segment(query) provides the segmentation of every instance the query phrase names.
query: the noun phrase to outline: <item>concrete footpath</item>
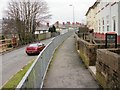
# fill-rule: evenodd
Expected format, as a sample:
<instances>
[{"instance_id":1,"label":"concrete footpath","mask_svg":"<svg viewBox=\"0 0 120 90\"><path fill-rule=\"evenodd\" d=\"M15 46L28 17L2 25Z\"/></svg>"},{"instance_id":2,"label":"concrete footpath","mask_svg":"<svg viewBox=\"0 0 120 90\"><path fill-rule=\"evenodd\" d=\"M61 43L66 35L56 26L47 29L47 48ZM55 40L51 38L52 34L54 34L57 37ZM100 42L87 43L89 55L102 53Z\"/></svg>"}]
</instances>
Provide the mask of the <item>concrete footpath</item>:
<instances>
[{"instance_id":1,"label":"concrete footpath","mask_svg":"<svg viewBox=\"0 0 120 90\"><path fill-rule=\"evenodd\" d=\"M76 50L75 44L75 40L73 35L67 39L56 51L47 73L43 87L44 88L99 88L99 86L90 73L85 67Z\"/></svg>"}]
</instances>

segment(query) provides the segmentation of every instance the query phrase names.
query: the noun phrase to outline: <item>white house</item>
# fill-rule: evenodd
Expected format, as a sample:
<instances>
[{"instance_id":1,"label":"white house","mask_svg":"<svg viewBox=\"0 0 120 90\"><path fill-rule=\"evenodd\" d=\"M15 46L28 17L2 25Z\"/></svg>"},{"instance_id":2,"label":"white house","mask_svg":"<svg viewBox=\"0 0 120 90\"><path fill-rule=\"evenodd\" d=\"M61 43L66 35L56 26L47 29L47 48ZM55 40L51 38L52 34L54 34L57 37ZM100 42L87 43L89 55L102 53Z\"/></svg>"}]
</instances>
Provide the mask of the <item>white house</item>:
<instances>
[{"instance_id":1,"label":"white house","mask_svg":"<svg viewBox=\"0 0 120 90\"><path fill-rule=\"evenodd\" d=\"M96 0L97 4L95 4L91 7L95 6L93 7L96 7L95 16L94 20L92 20L94 24L93 28L94 30L95 36L100 38L105 39L105 33L112 32L117 33L118 37L118 43L120 43L120 1L118 0L97 0L97 2Z\"/></svg>"},{"instance_id":2,"label":"white house","mask_svg":"<svg viewBox=\"0 0 120 90\"><path fill-rule=\"evenodd\" d=\"M45 33L48 32L49 28L49 26L41 24L40 25L36 27L35 34Z\"/></svg>"},{"instance_id":3,"label":"white house","mask_svg":"<svg viewBox=\"0 0 120 90\"><path fill-rule=\"evenodd\" d=\"M98 0L90 7L89 8L86 14L87 20L87 27L90 29L94 29L96 31L98 26L97 23L98 14L97 16L96 14L98 10L98 8L99 0Z\"/></svg>"}]
</instances>

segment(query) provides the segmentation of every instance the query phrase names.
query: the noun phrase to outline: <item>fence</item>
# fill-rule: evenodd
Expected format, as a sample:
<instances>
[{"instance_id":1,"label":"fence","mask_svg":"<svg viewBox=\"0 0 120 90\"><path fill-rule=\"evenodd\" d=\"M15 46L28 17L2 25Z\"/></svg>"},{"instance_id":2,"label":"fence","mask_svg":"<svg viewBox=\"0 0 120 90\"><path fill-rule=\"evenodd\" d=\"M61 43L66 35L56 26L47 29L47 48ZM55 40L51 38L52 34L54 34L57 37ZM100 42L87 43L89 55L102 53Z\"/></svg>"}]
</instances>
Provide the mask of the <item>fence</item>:
<instances>
[{"instance_id":1,"label":"fence","mask_svg":"<svg viewBox=\"0 0 120 90\"><path fill-rule=\"evenodd\" d=\"M42 88L45 76L50 62L53 56L54 52L59 45L63 43L62 42L70 36L73 32L74 31L70 31L66 33L58 36L51 41L44 49L39 55L32 65L23 78L18 85L17 88Z\"/></svg>"},{"instance_id":2,"label":"fence","mask_svg":"<svg viewBox=\"0 0 120 90\"><path fill-rule=\"evenodd\" d=\"M0 40L0 53L4 52L5 51L10 50L8 49L11 48L15 45L17 45L17 42L13 42L13 39L3 39L5 40ZM8 48L8 47L9 47L9 48Z\"/></svg>"}]
</instances>

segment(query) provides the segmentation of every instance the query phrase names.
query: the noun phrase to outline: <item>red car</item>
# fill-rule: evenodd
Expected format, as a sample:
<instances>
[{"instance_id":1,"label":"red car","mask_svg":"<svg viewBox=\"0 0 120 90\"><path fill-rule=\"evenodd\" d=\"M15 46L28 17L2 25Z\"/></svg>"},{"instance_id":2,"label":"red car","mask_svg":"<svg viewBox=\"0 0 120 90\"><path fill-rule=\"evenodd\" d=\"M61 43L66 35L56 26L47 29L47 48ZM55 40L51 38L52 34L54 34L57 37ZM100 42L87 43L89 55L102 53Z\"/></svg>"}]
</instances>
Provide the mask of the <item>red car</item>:
<instances>
[{"instance_id":1,"label":"red car","mask_svg":"<svg viewBox=\"0 0 120 90\"><path fill-rule=\"evenodd\" d=\"M35 54L39 54L45 47L45 45L41 43L32 43L34 44L30 44L30 45L26 47L26 52L28 55Z\"/></svg>"}]
</instances>

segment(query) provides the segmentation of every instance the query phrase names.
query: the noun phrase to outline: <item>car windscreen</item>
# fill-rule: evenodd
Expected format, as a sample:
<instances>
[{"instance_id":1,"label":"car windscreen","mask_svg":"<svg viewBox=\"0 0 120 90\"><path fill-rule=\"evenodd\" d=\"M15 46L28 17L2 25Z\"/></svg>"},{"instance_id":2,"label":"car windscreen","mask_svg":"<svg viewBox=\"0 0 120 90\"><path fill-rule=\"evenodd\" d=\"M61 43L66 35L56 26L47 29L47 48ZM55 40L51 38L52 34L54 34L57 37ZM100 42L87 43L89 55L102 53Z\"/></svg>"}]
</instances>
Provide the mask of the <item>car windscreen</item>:
<instances>
[{"instance_id":1,"label":"car windscreen","mask_svg":"<svg viewBox=\"0 0 120 90\"><path fill-rule=\"evenodd\" d=\"M39 47L40 46L44 45L42 43L38 43Z\"/></svg>"},{"instance_id":2,"label":"car windscreen","mask_svg":"<svg viewBox=\"0 0 120 90\"><path fill-rule=\"evenodd\" d=\"M29 47L34 47L38 46L38 44L30 44Z\"/></svg>"}]
</instances>

